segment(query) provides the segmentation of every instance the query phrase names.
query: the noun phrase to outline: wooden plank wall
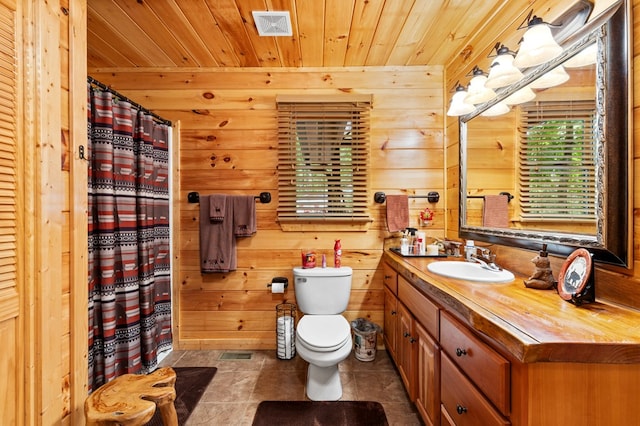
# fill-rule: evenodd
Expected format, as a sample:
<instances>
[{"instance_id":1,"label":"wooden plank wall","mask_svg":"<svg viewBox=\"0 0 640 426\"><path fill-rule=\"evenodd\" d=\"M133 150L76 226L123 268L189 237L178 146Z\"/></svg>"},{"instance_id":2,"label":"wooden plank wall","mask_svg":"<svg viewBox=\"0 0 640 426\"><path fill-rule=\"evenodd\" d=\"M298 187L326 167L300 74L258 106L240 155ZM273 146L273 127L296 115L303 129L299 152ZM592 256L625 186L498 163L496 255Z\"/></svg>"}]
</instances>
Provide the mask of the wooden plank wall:
<instances>
[{"instance_id":1,"label":"wooden plank wall","mask_svg":"<svg viewBox=\"0 0 640 426\"><path fill-rule=\"evenodd\" d=\"M275 348L275 307L279 302L296 300L293 286L283 295L272 295L267 287L273 276L286 276L292 281L292 267L300 265L300 249L315 249L319 255L325 253L331 266L334 239L342 239L343 264L354 268L353 289L346 316L350 320L362 316L379 324L383 324L383 285L379 263L385 239L399 235L386 232L385 205L373 203L373 192L425 195L430 191L438 191L442 196L440 203L430 205L436 212L435 224L425 231L432 237L442 237L444 228L444 172L442 67L385 67L381 68L342 68L178 70L89 70L92 76L169 120L181 122L178 174L173 181L180 186L173 203L178 203L180 214L173 221L180 234L175 258L178 272L175 278L178 330L176 340L178 348ZM277 193L277 139L275 97L279 94L332 95L342 93L373 94L371 153L370 208L373 221L367 231L335 231L322 226L311 226L297 232L283 232L276 220ZM272 193L271 204L258 204L258 231L255 236L238 240L238 270L227 274L201 275L199 271L198 204L189 204L185 198L191 190L203 194L216 193L257 195L264 190ZM410 198L411 226L417 226L419 210L429 205L426 199Z\"/></svg>"},{"instance_id":2,"label":"wooden plank wall","mask_svg":"<svg viewBox=\"0 0 640 426\"><path fill-rule=\"evenodd\" d=\"M467 133L467 194L473 196L483 196L489 194L496 194L505 191L515 195L515 184L518 177L514 175L516 156L515 152L516 146L515 130L516 118L516 112L512 109L509 113L494 117L477 117ZM483 219L482 215L484 202L482 198L467 198L467 224L473 226L482 226ZM512 217L514 203L509 203L509 217Z\"/></svg>"}]
</instances>

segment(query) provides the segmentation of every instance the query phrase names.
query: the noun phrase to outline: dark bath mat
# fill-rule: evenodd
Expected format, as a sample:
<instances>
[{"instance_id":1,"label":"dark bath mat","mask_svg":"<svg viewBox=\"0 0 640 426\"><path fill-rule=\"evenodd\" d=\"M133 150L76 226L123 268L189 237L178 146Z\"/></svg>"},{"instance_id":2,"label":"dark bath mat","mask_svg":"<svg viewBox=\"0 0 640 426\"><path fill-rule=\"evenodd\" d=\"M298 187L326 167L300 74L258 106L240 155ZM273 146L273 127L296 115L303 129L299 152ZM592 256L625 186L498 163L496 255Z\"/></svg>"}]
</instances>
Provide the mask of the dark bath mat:
<instances>
[{"instance_id":1,"label":"dark bath mat","mask_svg":"<svg viewBox=\"0 0 640 426\"><path fill-rule=\"evenodd\" d=\"M179 425L184 425L186 421L191 414L217 370L215 367L173 367L176 373L176 384L175 382L176 395L175 406ZM163 426L160 411L156 410L156 411L150 422L144 426Z\"/></svg>"},{"instance_id":2,"label":"dark bath mat","mask_svg":"<svg viewBox=\"0 0 640 426\"><path fill-rule=\"evenodd\" d=\"M338 426L342 425L349 426L388 426L388 424L384 410L380 403L369 401L263 401L258 405L253 421L253 426L270 426L275 424L282 426L325 425Z\"/></svg>"}]
</instances>

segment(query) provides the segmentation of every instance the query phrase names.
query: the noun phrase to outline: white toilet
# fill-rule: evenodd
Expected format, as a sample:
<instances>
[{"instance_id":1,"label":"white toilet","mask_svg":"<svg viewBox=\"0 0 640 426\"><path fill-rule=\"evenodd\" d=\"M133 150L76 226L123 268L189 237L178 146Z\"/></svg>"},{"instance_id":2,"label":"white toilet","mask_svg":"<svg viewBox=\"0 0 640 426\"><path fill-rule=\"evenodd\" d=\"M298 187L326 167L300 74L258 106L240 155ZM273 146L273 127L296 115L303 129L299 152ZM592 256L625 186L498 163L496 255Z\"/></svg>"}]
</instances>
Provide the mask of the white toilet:
<instances>
[{"instance_id":1,"label":"white toilet","mask_svg":"<svg viewBox=\"0 0 640 426\"><path fill-rule=\"evenodd\" d=\"M342 395L342 387L338 368L338 364L349 356L353 346L349 322L341 314L347 307L350 295L352 276L352 269L349 267L329 268L293 268L295 295L298 307L304 314L297 324L296 337L296 349L301 358L308 362L306 393L308 398L315 401L338 401Z\"/></svg>"}]
</instances>

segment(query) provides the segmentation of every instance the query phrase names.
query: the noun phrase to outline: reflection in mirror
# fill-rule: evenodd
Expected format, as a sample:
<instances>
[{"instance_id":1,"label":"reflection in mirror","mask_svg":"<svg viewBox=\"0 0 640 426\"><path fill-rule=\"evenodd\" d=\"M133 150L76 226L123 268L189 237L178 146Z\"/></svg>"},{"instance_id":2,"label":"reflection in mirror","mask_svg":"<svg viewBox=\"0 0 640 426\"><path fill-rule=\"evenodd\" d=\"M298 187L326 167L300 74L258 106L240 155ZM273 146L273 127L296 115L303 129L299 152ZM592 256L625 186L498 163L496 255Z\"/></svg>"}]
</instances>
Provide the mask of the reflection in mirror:
<instances>
[{"instance_id":1,"label":"reflection in mirror","mask_svg":"<svg viewBox=\"0 0 640 426\"><path fill-rule=\"evenodd\" d=\"M628 3L621 1L600 17L585 26L563 44L563 53L557 58L533 70L527 70L523 80L499 92L497 97L481 106L473 113L460 118L460 237L536 249L544 242L554 254L568 255L577 247L587 247L594 255L594 260L620 266L628 266L629 187L628 148L629 128L628 65ZM505 192L514 195L513 200L493 196Z\"/></svg>"},{"instance_id":2,"label":"reflection in mirror","mask_svg":"<svg viewBox=\"0 0 640 426\"><path fill-rule=\"evenodd\" d=\"M509 228L565 232L596 235L595 144L593 134L596 112L595 63L577 68L566 68L569 79L565 84L541 90L526 88L535 98L524 102L508 101L522 89L505 99L505 103L515 105L508 113L496 116L479 116L467 122L467 196L478 196L507 192L520 195L509 203ZM466 226L483 226L484 198L468 198L466 205ZM495 152L499 144L500 157L496 157Z\"/></svg>"}]
</instances>

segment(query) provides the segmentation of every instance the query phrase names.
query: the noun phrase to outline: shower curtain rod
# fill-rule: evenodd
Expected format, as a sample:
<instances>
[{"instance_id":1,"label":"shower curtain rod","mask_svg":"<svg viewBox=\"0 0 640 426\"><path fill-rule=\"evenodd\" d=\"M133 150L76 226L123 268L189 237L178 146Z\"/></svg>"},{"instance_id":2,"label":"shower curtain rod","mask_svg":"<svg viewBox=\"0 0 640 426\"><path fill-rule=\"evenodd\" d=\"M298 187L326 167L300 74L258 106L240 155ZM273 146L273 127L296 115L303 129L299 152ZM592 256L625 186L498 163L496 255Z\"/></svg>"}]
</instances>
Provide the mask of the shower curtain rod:
<instances>
[{"instance_id":1,"label":"shower curtain rod","mask_svg":"<svg viewBox=\"0 0 640 426\"><path fill-rule=\"evenodd\" d=\"M106 85L96 80L90 76L87 76L88 83L89 83L98 87L103 90L107 91L111 93L116 97L131 104L135 108L144 112L152 116L156 120L163 124L166 124L167 126L171 126L171 121L164 119L156 114L138 104L127 97L123 95Z\"/></svg>"}]
</instances>

